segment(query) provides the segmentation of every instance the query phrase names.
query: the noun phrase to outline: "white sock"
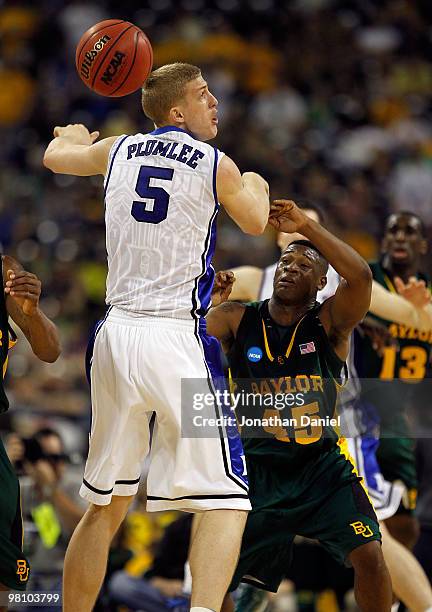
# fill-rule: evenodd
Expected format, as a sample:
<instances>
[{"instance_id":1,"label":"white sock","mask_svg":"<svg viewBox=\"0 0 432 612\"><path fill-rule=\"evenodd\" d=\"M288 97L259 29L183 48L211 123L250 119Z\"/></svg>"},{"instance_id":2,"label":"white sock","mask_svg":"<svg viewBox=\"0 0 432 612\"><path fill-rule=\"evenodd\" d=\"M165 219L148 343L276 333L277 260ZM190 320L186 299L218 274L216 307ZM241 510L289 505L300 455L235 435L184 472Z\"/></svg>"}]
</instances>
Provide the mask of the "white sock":
<instances>
[{"instance_id":1,"label":"white sock","mask_svg":"<svg viewBox=\"0 0 432 612\"><path fill-rule=\"evenodd\" d=\"M191 595L192 587L192 577L190 568L190 564L187 560L184 566L184 577L182 590L184 595Z\"/></svg>"},{"instance_id":2,"label":"white sock","mask_svg":"<svg viewBox=\"0 0 432 612\"><path fill-rule=\"evenodd\" d=\"M400 604L400 602L398 601L394 603L391 608L391 612L397 612L399 608Z\"/></svg>"},{"instance_id":3,"label":"white sock","mask_svg":"<svg viewBox=\"0 0 432 612\"><path fill-rule=\"evenodd\" d=\"M212 610L207 608L201 607L191 607L190 610L190 612L215 612Z\"/></svg>"}]
</instances>

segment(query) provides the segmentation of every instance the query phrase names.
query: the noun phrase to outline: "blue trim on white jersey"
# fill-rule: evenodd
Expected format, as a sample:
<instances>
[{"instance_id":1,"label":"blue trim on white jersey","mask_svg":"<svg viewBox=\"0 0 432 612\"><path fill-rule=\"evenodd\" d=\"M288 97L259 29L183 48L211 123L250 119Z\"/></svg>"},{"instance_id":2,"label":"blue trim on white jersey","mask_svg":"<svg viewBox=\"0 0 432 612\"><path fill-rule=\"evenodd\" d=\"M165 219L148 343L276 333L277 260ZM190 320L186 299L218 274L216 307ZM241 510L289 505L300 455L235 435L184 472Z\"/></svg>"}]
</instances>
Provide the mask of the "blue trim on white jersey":
<instances>
[{"instance_id":1,"label":"blue trim on white jersey","mask_svg":"<svg viewBox=\"0 0 432 612\"><path fill-rule=\"evenodd\" d=\"M206 327L206 322L204 318L200 318L196 323L195 335L203 353L204 362L207 372L209 389L214 397L215 415L220 423L224 416L228 424L233 415L230 404L225 398L228 391L226 380L224 376L221 358L221 350L219 342L216 338L207 334ZM218 430L225 472L228 478L241 488L246 493L241 497L248 498L248 478L245 471L243 444L236 425L228 425L223 428L219 425ZM219 397L215 394L215 390L219 390Z\"/></svg>"},{"instance_id":2,"label":"blue trim on white jersey","mask_svg":"<svg viewBox=\"0 0 432 612\"><path fill-rule=\"evenodd\" d=\"M204 251L201 256L202 262L202 271L195 279L195 285L192 294L192 303L191 316L197 320L206 314L211 301L211 294L214 282L215 272L211 265L211 261L216 247L216 219L219 208L219 204L217 200L216 185L216 179L218 159L218 152L215 147L215 155L213 171L213 192L215 200L215 205L212 216L210 220L207 234L204 246Z\"/></svg>"},{"instance_id":3,"label":"blue trim on white jersey","mask_svg":"<svg viewBox=\"0 0 432 612\"><path fill-rule=\"evenodd\" d=\"M114 159L117 154L119 149L122 144L129 136L130 135L126 135L119 141L118 145L111 158L109 170L107 174L107 176L104 187L104 198L106 195L107 189L113 166Z\"/></svg>"},{"instance_id":4,"label":"blue trim on white jersey","mask_svg":"<svg viewBox=\"0 0 432 612\"><path fill-rule=\"evenodd\" d=\"M94 345L95 343L96 337L106 320L113 306L109 306L105 315L104 318L99 320L95 325L91 333L86 351L85 358L85 366L87 379L90 387L91 385L91 368L93 360Z\"/></svg>"},{"instance_id":5,"label":"blue trim on white jersey","mask_svg":"<svg viewBox=\"0 0 432 612\"><path fill-rule=\"evenodd\" d=\"M178 132L183 133L188 135L194 139L197 140L191 133L183 129L176 126L162 126L164 127L157 128L153 131L149 133L152 135L160 135L165 133L175 131L173 132Z\"/></svg>"},{"instance_id":6,"label":"blue trim on white jersey","mask_svg":"<svg viewBox=\"0 0 432 612\"><path fill-rule=\"evenodd\" d=\"M218 157L218 150L215 146L214 148L213 146L215 155L214 160L212 179L213 192L215 205L219 208L219 205L217 193L217 179Z\"/></svg>"}]
</instances>

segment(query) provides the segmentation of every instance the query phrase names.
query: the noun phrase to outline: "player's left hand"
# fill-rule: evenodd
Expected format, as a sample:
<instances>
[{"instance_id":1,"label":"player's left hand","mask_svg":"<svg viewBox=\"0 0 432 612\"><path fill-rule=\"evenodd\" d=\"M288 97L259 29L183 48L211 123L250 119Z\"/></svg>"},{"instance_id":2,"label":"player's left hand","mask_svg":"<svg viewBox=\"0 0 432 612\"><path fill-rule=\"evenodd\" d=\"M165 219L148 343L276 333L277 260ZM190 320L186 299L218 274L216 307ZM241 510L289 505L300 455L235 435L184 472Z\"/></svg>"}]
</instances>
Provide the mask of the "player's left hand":
<instances>
[{"instance_id":1,"label":"player's left hand","mask_svg":"<svg viewBox=\"0 0 432 612\"><path fill-rule=\"evenodd\" d=\"M431 295L430 290L426 287L426 283L423 280L419 280L415 277L409 277L408 283L404 283L402 279L397 276L394 280L398 294L413 304L416 308L423 308L431 303Z\"/></svg>"},{"instance_id":2,"label":"player's left hand","mask_svg":"<svg viewBox=\"0 0 432 612\"><path fill-rule=\"evenodd\" d=\"M301 233L304 226L308 221L308 217L304 213L295 203L294 201L281 199L282 200L274 200L271 205L268 223L278 231L286 233Z\"/></svg>"},{"instance_id":3,"label":"player's left hand","mask_svg":"<svg viewBox=\"0 0 432 612\"><path fill-rule=\"evenodd\" d=\"M19 271L7 270L7 280L5 286L5 293L18 304L25 315L32 316L38 310L39 300L41 292L41 281L33 274L24 270Z\"/></svg>"},{"instance_id":4,"label":"player's left hand","mask_svg":"<svg viewBox=\"0 0 432 612\"><path fill-rule=\"evenodd\" d=\"M216 274L215 278L211 296L212 302L212 306L214 307L228 300L230 294L235 281L235 277L233 271L220 271Z\"/></svg>"}]
</instances>

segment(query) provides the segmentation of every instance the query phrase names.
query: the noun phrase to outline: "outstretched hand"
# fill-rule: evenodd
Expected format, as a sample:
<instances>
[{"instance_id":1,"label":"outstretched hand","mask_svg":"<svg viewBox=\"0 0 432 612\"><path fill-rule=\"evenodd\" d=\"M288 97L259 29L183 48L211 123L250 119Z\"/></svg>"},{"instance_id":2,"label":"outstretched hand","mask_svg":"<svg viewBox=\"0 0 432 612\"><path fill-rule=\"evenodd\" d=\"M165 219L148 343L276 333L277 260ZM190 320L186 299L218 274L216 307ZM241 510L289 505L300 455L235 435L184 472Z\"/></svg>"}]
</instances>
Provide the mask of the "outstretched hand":
<instances>
[{"instance_id":1,"label":"outstretched hand","mask_svg":"<svg viewBox=\"0 0 432 612\"><path fill-rule=\"evenodd\" d=\"M218 271L215 277L211 298L213 307L220 305L222 303L227 301L232 290L233 285L235 281L235 277L233 271Z\"/></svg>"},{"instance_id":2,"label":"outstretched hand","mask_svg":"<svg viewBox=\"0 0 432 612\"><path fill-rule=\"evenodd\" d=\"M74 144L86 145L90 145L94 143L99 136L99 132L97 131L90 133L88 129L82 124L70 124L66 126L56 126L53 131L54 138L60 137L68 140Z\"/></svg>"},{"instance_id":3,"label":"outstretched hand","mask_svg":"<svg viewBox=\"0 0 432 612\"><path fill-rule=\"evenodd\" d=\"M294 201L281 199L282 200L274 200L271 205L268 223L278 231L286 233L301 233L302 229L309 219L302 210L296 205Z\"/></svg>"},{"instance_id":4,"label":"outstretched hand","mask_svg":"<svg viewBox=\"0 0 432 612\"><path fill-rule=\"evenodd\" d=\"M419 280L414 277L410 277L407 283L404 283L402 279L397 276L394 280L397 293L413 304L416 308L423 308L431 303L431 291L426 287L426 283L422 280Z\"/></svg>"}]
</instances>

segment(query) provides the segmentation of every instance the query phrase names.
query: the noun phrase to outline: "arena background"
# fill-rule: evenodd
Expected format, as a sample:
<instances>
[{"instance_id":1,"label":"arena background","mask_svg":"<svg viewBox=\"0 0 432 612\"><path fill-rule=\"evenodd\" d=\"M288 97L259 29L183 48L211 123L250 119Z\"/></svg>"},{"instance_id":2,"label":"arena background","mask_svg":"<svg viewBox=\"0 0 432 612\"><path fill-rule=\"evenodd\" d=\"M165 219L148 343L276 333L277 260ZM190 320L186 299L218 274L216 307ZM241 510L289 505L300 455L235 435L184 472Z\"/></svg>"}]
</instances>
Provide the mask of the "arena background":
<instances>
[{"instance_id":1,"label":"arena background","mask_svg":"<svg viewBox=\"0 0 432 612\"><path fill-rule=\"evenodd\" d=\"M91 327L104 312L106 261L104 237L102 178L77 178L52 174L42 166L42 154L56 124L83 123L91 130L100 129L102 137L153 129L141 110L139 92L122 99L101 98L86 88L77 76L74 64L76 42L87 28L105 18L121 18L132 21L146 32L154 46L155 66L178 60L198 64L219 102L219 134L215 143L232 157L243 171L257 170L269 181L272 197L301 197L315 201L325 208L331 228L369 260L377 255L383 218L389 211L407 209L420 214L432 234L432 124L430 120L432 81L432 5L426 0L351 1L323 0L215 0L81 1L41 0L32 3L9 0L0 3L0 243L4 253L11 254L43 281L42 309L59 325L64 353L54 365L43 364L33 357L25 340L19 342L10 359L6 385L12 408L0 420L1 431L27 438L39 427L53 427L62 434L67 454L80 473L90 418L89 394L84 372L84 352ZM272 231L259 238L245 237L222 212L219 219L216 270L246 264L264 266L274 261L277 252ZM160 526L167 518L144 516L138 508L125 539L135 556L132 571L139 573L151 563L151 543L160 533ZM25 515L30 541L38 537L30 516ZM431 258L424 262L427 273Z\"/></svg>"}]
</instances>

